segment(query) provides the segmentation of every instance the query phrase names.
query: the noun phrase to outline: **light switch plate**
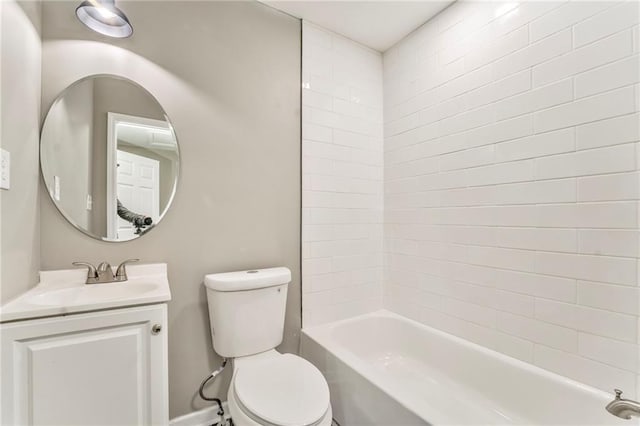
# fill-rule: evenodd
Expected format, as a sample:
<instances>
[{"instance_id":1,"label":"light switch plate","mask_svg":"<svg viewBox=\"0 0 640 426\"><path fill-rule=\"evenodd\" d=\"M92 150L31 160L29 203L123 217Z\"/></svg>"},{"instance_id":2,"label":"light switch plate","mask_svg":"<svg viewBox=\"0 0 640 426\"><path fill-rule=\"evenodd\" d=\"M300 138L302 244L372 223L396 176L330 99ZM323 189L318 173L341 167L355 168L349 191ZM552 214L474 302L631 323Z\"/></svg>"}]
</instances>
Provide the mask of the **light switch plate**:
<instances>
[{"instance_id":1,"label":"light switch plate","mask_svg":"<svg viewBox=\"0 0 640 426\"><path fill-rule=\"evenodd\" d=\"M10 153L4 149L0 149L0 189L10 189Z\"/></svg>"},{"instance_id":2,"label":"light switch plate","mask_svg":"<svg viewBox=\"0 0 640 426\"><path fill-rule=\"evenodd\" d=\"M54 175L54 182L53 197L55 201L60 201L60 177L56 175Z\"/></svg>"}]
</instances>

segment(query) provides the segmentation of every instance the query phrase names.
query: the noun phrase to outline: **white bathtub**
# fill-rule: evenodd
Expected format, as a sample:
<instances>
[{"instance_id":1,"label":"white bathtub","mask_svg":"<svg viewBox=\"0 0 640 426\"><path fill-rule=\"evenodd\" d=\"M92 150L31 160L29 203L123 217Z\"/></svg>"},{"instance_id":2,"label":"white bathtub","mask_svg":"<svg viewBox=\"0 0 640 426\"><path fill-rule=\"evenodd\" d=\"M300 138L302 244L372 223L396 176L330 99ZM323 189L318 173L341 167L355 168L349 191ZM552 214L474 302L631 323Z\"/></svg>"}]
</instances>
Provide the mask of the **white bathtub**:
<instances>
[{"instance_id":1,"label":"white bathtub","mask_svg":"<svg viewBox=\"0 0 640 426\"><path fill-rule=\"evenodd\" d=\"M637 425L639 422L619 419L606 412L604 407L612 399L612 395L450 335L386 311L379 312L303 330L301 344L302 355L317 366L325 375L329 383L334 417L343 426L370 425L422 425L467 424L484 425L507 424L554 425Z\"/></svg>"}]
</instances>

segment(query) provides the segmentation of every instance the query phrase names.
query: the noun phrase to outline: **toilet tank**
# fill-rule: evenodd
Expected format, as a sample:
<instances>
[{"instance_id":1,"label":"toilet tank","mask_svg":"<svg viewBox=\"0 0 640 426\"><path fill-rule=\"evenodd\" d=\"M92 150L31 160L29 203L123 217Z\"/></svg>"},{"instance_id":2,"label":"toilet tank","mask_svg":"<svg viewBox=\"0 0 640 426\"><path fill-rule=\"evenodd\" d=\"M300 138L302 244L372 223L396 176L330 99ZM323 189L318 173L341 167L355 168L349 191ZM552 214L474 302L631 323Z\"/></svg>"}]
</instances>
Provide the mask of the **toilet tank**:
<instances>
[{"instance_id":1,"label":"toilet tank","mask_svg":"<svg viewBox=\"0 0 640 426\"><path fill-rule=\"evenodd\" d=\"M283 267L233 272L206 275L204 282L206 288L211 332L214 350L223 357L241 357L273 349L282 342L288 284L291 280L290 269Z\"/></svg>"}]
</instances>

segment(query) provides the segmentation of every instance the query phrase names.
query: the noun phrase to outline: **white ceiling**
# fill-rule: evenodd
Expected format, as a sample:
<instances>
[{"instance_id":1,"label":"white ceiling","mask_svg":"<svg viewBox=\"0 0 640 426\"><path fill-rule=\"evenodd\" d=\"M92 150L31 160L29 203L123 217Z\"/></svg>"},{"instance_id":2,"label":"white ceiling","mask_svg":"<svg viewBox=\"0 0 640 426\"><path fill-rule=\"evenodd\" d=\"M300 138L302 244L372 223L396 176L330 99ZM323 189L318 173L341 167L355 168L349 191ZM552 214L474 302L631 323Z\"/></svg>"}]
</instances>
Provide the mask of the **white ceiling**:
<instances>
[{"instance_id":1,"label":"white ceiling","mask_svg":"<svg viewBox=\"0 0 640 426\"><path fill-rule=\"evenodd\" d=\"M162 150L177 151L177 144L171 132L168 128L152 127L138 125L131 123L119 123L117 127L117 134L118 140L129 144L152 150Z\"/></svg>"},{"instance_id":2,"label":"white ceiling","mask_svg":"<svg viewBox=\"0 0 640 426\"><path fill-rule=\"evenodd\" d=\"M453 2L453 0L429 0L415 1L393 0L380 1L378 0L368 1L304 0L259 0L264 3L294 16L311 22L379 51L383 52L403 38Z\"/></svg>"}]
</instances>

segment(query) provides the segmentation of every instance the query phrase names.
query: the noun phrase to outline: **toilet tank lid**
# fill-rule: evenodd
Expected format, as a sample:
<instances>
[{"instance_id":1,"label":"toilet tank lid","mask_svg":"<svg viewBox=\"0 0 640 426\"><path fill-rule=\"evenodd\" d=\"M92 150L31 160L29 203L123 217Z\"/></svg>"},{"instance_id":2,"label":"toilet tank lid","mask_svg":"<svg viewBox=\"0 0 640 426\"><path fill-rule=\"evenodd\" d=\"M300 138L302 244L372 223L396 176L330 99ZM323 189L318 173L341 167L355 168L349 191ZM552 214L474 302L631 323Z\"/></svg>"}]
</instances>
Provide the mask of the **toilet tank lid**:
<instances>
[{"instance_id":1,"label":"toilet tank lid","mask_svg":"<svg viewBox=\"0 0 640 426\"><path fill-rule=\"evenodd\" d=\"M285 267L276 267L272 268L240 271L205 275L204 285L210 289L223 292L242 291L270 287L287 284L291 281L291 271Z\"/></svg>"}]
</instances>

